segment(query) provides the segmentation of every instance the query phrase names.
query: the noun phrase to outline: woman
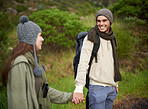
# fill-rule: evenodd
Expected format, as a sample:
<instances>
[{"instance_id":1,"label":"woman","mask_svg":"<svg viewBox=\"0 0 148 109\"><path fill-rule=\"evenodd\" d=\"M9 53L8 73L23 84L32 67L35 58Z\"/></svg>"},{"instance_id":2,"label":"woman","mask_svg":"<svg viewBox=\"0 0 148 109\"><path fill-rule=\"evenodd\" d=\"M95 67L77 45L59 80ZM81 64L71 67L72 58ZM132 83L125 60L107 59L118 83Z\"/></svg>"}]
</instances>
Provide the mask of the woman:
<instances>
[{"instance_id":1,"label":"woman","mask_svg":"<svg viewBox=\"0 0 148 109\"><path fill-rule=\"evenodd\" d=\"M38 60L37 59L36 52L38 52L42 47L42 43L44 40L41 35L41 29L38 25L31 21L29 21L28 17L24 16L20 16L20 23L18 24L17 31L17 35L19 40L19 44L14 48L10 59L8 61L3 70L2 75L3 79L3 83L6 87L7 84L8 107L10 109L50 109L51 107L51 103L58 103L62 104L67 103L72 100L72 93L68 93L59 91L52 88L48 87L47 79L45 73L45 67L44 67L40 65Z\"/></svg>"}]
</instances>

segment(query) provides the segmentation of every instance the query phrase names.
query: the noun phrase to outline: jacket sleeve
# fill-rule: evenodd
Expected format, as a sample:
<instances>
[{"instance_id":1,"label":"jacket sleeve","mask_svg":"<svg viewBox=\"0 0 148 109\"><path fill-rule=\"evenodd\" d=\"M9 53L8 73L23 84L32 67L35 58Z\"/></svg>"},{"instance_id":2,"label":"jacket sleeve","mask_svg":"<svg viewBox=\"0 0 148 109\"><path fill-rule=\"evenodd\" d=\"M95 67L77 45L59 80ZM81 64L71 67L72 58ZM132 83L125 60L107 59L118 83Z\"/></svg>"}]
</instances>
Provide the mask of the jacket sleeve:
<instances>
[{"instance_id":1,"label":"jacket sleeve","mask_svg":"<svg viewBox=\"0 0 148 109\"><path fill-rule=\"evenodd\" d=\"M19 63L13 67L10 71L8 75L7 93L8 97L8 109L28 109L27 105L26 94L26 86L25 77L25 73L27 73L26 64L25 62L21 62L23 63Z\"/></svg>"},{"instance_id":2,"label":"jacket sleeve","mask_svg":"<svg viewBox=\"0 0 148 109\"><path fill-rule=\"evenodd\" d=\"M72 100L72 93L62 92L50 87L49 88L48 92L48 96L50 99L51 103L62 104L64 104L69 103L67 102Z\"/></svg>"}]
</instances>

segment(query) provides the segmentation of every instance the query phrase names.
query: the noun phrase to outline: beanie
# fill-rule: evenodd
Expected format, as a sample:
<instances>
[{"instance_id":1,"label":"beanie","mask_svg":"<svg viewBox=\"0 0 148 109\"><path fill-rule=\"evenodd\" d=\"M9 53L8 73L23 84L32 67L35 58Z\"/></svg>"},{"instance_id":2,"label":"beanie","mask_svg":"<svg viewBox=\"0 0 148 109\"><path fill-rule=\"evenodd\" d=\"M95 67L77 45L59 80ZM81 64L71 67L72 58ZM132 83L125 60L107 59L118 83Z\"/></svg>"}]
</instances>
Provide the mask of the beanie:
<instances>
[{"instance_id":1,"label":"beanie","mask_svg":"<svg viewBox=\"0 0 148 109\"><path fill-rule=\"evenodd\" d=\"M38 67L36 52L35 46L37 37L40 32L42 32L41 28L36 24L34 22L30 21L29 21L28 17L23 15L23 16L20 17L20 22L17 27L17 34L19 41L19 42L23 42L28 44L33 45L34 55L36 67L34 70L34 75L38 77L42 75L42 71L43 72L41 68Z\"/></svg>"},{"instance_id":2,"label":"beanie","mask_svg":"<svg viewBox=\"0 0 148 109\"><path fill-rule=\"evenodd\" d=\"M111 11L108 9L101 9L97 12L96 16L96 20L97 22L97 17L101 15L105 16L110 22L112 25L113 20L113 16Z\"/></svg>"}]
</instances>

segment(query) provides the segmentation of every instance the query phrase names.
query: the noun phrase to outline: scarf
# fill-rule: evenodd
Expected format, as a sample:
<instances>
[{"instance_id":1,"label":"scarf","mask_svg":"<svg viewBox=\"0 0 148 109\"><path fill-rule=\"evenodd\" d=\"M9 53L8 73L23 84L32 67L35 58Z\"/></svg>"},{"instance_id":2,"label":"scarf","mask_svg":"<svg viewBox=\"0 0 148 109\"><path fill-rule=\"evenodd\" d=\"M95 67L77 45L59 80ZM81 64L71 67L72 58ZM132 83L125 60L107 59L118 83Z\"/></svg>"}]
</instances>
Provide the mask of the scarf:
<instances>
[{"instance_id":1,"label":"scarf","mask_svg":"<svg viewBox=\"0 0 148 109\"><path fill-rule=\"evenodd\" d=\"M32 67L32 71L33 71L36 66L35 60L33 56L33 51L28 51L30 52L26 52L24 55L27 59L28 60ZM34 76L35 80L35 87L37 98L39 94L39 92L41 85L42 82L41 77L38 77ZM39 56L38 55L38 57L39 57ZM39 63L39 62L38 61L38 63ZM33 73L34 72L32 72L32 73Z\"/></svg>"},{"instance_id":2,"label":"scarf","mask_svg":"<svg viewBox=\"0 0 148 109\"><path fill-rule=\"evenodd\" d=\"M115 39L114 41L115 36L113 32L111 26L110 29L109 33L100 32L100 31L97 26L96 24L95 27L90 29L90 31L88 33L88 40L89 40L94 43L99 43L97 41L96 34L100 35L98 36L106 40L110 40L111 42L113 52L114 66L114 80L115 82L120 81L122 80L121 75L119 69L119 62L117 56L117 48L115 44Z\"/></svg>"}]
</instances>

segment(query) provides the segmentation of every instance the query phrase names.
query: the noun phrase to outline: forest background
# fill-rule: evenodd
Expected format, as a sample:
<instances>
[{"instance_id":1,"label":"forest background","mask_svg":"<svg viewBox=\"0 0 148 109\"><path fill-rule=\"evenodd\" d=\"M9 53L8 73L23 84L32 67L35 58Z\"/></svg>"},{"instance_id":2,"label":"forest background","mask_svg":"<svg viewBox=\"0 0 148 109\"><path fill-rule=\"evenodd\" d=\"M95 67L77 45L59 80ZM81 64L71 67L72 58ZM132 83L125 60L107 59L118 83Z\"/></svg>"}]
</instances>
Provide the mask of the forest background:
<instances>
[{"instance_id":1,"label":"forest background","mask_svg":"<svg viewBox=\"0 0 148 109\"><path fill-rule=\"evenodd\" d=\"M71 92L75 89L74 82L73 63L73 59L75 55L75 50L76 38L78 33L83 31L87 31L96 24L95 19L95 15L99 9L104 8L110 9L113 13L114 17L114 21L112 27L117 39L118 45L118 54L121 74L124 81L119 82L119 93L114 103L114 109L123 109L127 108L144 109L148 108L148 67L148 5L148 1L144 0L6 0L0 0L0 65L0 72L1 72L5 63L10 56L13 49L18 42L17 37L17 25L19 22L19 17L22 15L27 15L29 18L31 20L38 24L42 29L42 36L44 37L45 41L43 45L43 50L40 52L41 56L40 60L42 64L46 66L46 73L50 86L61 91ZM2 84L2 79L0 75L0 109L7 109L7 99L6 88ZM68 105L52 104L52 109L85 109L85 104L76 105L69 103ZM86 96L87 89L84 89L84 95Z\"/></svg>"}]
</instances>

